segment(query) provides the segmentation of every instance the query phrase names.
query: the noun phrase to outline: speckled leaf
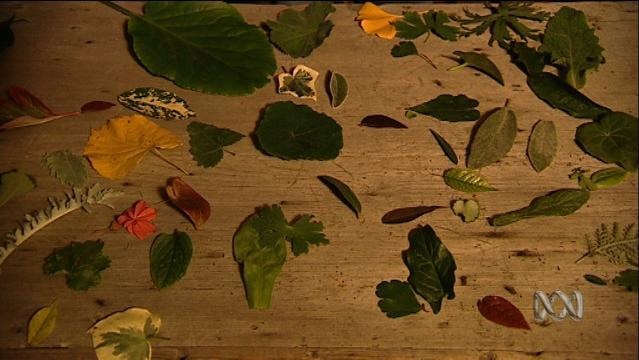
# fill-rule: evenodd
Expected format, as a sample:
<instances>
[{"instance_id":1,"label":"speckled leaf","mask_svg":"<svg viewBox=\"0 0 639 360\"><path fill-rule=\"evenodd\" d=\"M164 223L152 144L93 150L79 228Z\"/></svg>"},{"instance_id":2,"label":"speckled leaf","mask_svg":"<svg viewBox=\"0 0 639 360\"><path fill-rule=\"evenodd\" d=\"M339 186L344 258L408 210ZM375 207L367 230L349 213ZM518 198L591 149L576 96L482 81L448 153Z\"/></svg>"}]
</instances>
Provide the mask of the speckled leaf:
<instances>
[{"instance_id":1,"label":"speckled leaf","mask_svg":"<svg viewBox=\"0 0 639 360\"><path fill-rule=\"evenodd\" d=\"M551 164L555 156L557 149L557 137L554 123L550 121L539 120L534 126L530 135L527 150L527 154L531 164L535 171L540 172L542 171Z\"/></svg>"},{"instance_id":2,"label":"speckled leaf","mask_svg":"<svg viewBox=\"0 0 639 360\"><path fill-rule=\"evenodd\" d=\"M495 80L503 86L504 82L501 73L497 67L486 55L474 52L470 52L454 51L453 53L461 58L464 63L462 66L469 66L478 70L486 74ZM451 69L458 68L455 67Z\"/></svg>"},{"instance_id":3,"label":"speckled leaf","mask_svg":"<svg viewBox=\"0 0 639 360\"><path fill-rule=\"evenodd\" d=\"M490 185L479 173L477 170L471 169L452 168L445 171L443 176L445 183L453 189L469 193L491 191L497 190Z\"/></svg>"},{"instance_id":4,"label":"speckled leaf","mask_svg":"<svg viewBox=\"0 0 639 360\"><path fill-rule=\"evenodd\" d=\"M83 158L72 153L68 150L60 150L47 155L46 154L42 161L43 166L47 168L51 174L57 178L62 184L74 187L83 187L88 176L88 172Z\"/></svg>"},{"instance_id":5,"label":"speckled leaf","mask_svg":"<svg viewBox=\"0 0 639 360\"><path fill-rule=\"evenodd\" d=\"M455 152L450 144L439 134L435 131L431 129L430 130L431 134L434 136L437 142L442 149L443 151L450 161L457 165L458 162L458 158Z\"/></svg>"},{"instance_id":6,"label":"speckled leaf","mask_svg":"<svg viewBox=\"0 0 639 360\"><path fill-rule=\"evenodd\" d=\"M345 100L348 94L348 84L345 77L340 74L335 72L331 72L329 86L330 90L331 102L331 107L335 108L339 107Z\"/></svg>"},{"instance_id":7,"label":"speckled leaf","mask_svg":"<svg viewBox=\"0 0 639 360\"><path fill-rule=\"evenodd\" d=\"M317 178L330 188L338 198L343 201L346 205L354 211L357 217L359 217L361 210L361 204L354 192L350 188L350 187L341 181L333 177L326 175L321 176Z\"/></svg>"},{"instance_id":8,"label":"speckled leaf","mask_svg":"<svg viewBox=\"0 0 639 360\"><path fill-rule=\"evenodd\" d=\"M470 145L468 157L466 158L468 168L480 168L490 165L504 157L510 150L517 134L517 125L515 113L506 106L494 112L483 121L476 130Z\"/></svg>"},{"instance_id":9,"label":"speckled leaf","mask_svg":"<svg viewBox=\"0 0 639 360\"><path fill-rule=\"evenodd\" d=\"M424 115L431 116L443 121L455 122L462 121L476 121L480 116L479 111L475 109L479 103L477 100L469 98L463 94L456 96L445 94L427 102L409 108L407 109Z\"/></svg>"},{"instance_id":10,"label":"speckled leaf","mask_svg":"<svg viewBox=\"0 0 639 360\"><path fill-rule=\"evenodd\" d=\"M165 90L154 88L147 88L137 88L126 91L118 96L118 100L123 106L140 113L155 118L167 120L180 119L186 119L197 114L191 111L185 100L173 93Z\"/></svg>"}]
</instances>

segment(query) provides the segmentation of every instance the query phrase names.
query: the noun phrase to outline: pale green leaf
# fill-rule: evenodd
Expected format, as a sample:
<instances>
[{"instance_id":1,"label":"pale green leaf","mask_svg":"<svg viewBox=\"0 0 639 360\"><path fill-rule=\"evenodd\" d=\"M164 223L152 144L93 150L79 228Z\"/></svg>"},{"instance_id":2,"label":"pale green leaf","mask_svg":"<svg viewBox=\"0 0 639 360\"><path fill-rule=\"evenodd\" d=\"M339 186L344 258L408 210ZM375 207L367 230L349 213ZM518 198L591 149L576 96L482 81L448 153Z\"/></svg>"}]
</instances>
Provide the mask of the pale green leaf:
<instances>
[{"instance_id":1,"label":"pale green leaf","mask_svg":"<svg viewBox=\"0 0 639 360\"><path fill-rule=\"evenodd\" d=\"M614 167L600 170L595 172L591 175L590 180L593 184L595 184L597 189L612 187L622 183L626 179L628 172L620 167Z\"/></svg>"},{"instance_id":2,"label":"pale green leaf","mask_svg":"<svg viewBox=\"0 0 639 360\"><path fill-rule=\"evenodd\" d=\"M467 166L470 168L479 168L487 166L496 162L505 156L510 150L514 142L517 132L517 123L515 113L506 106L494 112L483 121L476 130L470 145L467 160Z\"/></svg>"},{"instance_id":3,"label":"pale green leaf","mask_svg":"<svg viewBox=\"0 0 639 360\"><path fill-rule=\"evenodd\" d=\"M193 159L197 161L198 165L206 168L215 166L223 157L224 148L233 144L242 139L245 136L230 129L216 127L216 126L195 121L193 121L187 127L190 139L190 151L193 156Z\"/></svg>"},{"instance_id":4,"label":"pale green leaf","mask_svg":"<svg viewBox=\"0 0 639 360\"><path fill-rule=\"evenodd\" d=\"M14 170L0 174L0 206L4 205L7 202L14 197L20 196L28 192L36 187L36 182L27 174L20 170Z\"/></svg>"},{"instance_id":5,"label":"pale green leaf","mask_svg":"<svg viewBox=\"0 0 639 360\"><path fill-rule=\"evenodd\" d=\"M345 77L340 74L335 72L331 72L329 85L331 100L331 107L336 108L343 104L348 94L348 84Z\"/></svg>"},{"instance_id":6,"label":"pale green leaf","mask_svg":"<svg viewBox=\"0 0 639 360\"><path fill-rule=\"evenodd\" d=\"M445 183L453 189L469 193L491 191L498 190L493 187L481 176L477 170L473 169L468 169L452 168L446 170L443 175Z\"/></svg>"},{"instance_id":7,"label":"pale green leaf","mask_svg":"<svg viewBox=\"0 0 639 360\"><path fill-rule=\"evenodd\" d=\"M28 325L27 341L29 345L37 345L41 343L52 333L56 326L57 317L58 315L57 300L53 302L53 303L38 310L31 318Z\"/></svg>"},{"instance_id":8,"label":"pale green leaf","mask_svg":"<svg viewBox=\"0 0 639 360\"><path fill-rule=\"evenodd\" d=\"M287 73L282 73L278 75L278 93L283 94L290 94L296 97L304 99L305 98L316 100L317 96L315 86L315 82L319 74L317 71L303 65L297 65L293 70L292 75Z\"/></svg>"},{"instance_id":9,"label":"pale green leaf","mask_svg":"<svg viewBox=\"0 0 639 360\"><path fill-rule=\"evenodd\" d=\"M191 260L193 250L190 237L186 233L175 230L173 234L167 234L163 233L158 235L152 244L149 257L150 261L150 270L152 279L155 286L160 290L170 286L177 282L185 275Z\"/></svg>"},{"instance_id":10,"label":"pale green leaf","mask_svg":"<svg viewBox=\"0 0 639 360\"><path fill-rule=\"evenodd\" d=\"M470 199L465 200L461 199L456 201L452 204L451 208L454 214L460 217L464 222L468 223L473 222L479 217L480 211L479 203L476 200Z\"/></svg>"},{"instance_id":11,"label":"pale green leaf","mask_svg":"<svg viewBox=\"0 0 639 360\"><path fill-rule=\"evenodd\" d=\"M183 120L196 115L189 107L185 100L174 93L161 89L146 87L130 89L118 96L118 102L122 105L132 110L151 117L160 119L169 120L178 119Z\"/></svg>"},{"instance_id":12,"label":"pale green leaf","mask_svg":"<svg viewBox=\"0 0 639 360\"><path fill-rule=\"evenodd\" d=\"M534 126L528 141L527 154L532 166L537 172L541 172L551 164L555 156L557 149L557 137L554 123L550 121L539 120Z\"/></svg>"},{"instance_id":13,"label":"pale green leaf","mask_svg":"<svg viewBox=\"0 0 639 360\"><path fill-rule=\"evenodd\" d=\"M149 340L157 337L161 323L160 317L151 313L146 309L140 308L130 308L124 311L112 314L95 323L89 331L98 360L150 360L152 357L152 348Z\"/></svg>"},{"instance_id":14,"label":"pale green leaf","mask_svg":"<svg viewBox=\"0 0 639 360\"><path fill-rule=\"evenodd\" d=\"M82 157L75 155L68 150L60 150L44 156L42 163L49 171L54 176L63 184L74 187L80 187L84 186L88 176L87 168Z\"/></svg>"}]
</instances>

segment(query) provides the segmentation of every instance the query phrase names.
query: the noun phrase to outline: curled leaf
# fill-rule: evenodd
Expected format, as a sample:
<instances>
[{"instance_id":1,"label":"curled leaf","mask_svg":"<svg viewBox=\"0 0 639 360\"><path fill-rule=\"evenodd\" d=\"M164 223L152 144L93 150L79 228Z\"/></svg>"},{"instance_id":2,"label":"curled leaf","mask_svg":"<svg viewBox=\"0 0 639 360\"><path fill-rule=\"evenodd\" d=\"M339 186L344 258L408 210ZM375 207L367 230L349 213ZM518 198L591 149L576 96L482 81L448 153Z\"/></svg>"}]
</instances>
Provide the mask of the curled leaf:
<instances>
[{"instance_id":1,"label":"curled leaf","mask_svg":"<svg viewBox=\"0 0 639 360\"><path fill-rule=\"evenodd\" d=\"M396 36L397 31L393 23L398 19L402 18L402 16L388 13L381 9L381 8L370 2L366 2L359 10L356 20L359 21L362 28L367 34L374 34L382 38L388 39L392 39Z\"/></svg>"},{"instance_id":2,"label":"curled leaf","mask_svg":"<svg viewBox=\"0 0 639 360\"><path fill-rule=\"evenodd\" d=\"M330 176L324 175L317 178L330 188L345 204L355 212L356 217L359 217L361 210L361 204L356 196L349 186L337 179Z\"/></svg>"},{"instance_id":3,"label":"curled leaf","mask_svg":"<svg viewBox=\"0 0 639 360\"><path fill-rule=\"evenodd\" d=\"M116 224L126 229L126 231L140 240L143 240L156 231L156 227L153 223L157 214L157 210L148 206L144 200L139 200L130 208L126 210L116 218Z\"/></svg>"},{"instance_id":4,"label":"curled leaf","mask_svg":"<svg viewBox=\"0 0 639 360\"><path fill-rule=\"evenodd\" d=\"M155 118L167 120L178 119L186 119L196 115L189 107L185 100L174 93L162 89L146 87L130 89L118 96L118 102L127 108L142 114Z\"/></svg>"},{"instance_id":5,"label":"curled leaf","mask_svg":"<svg viewBox=\"0 0 639 360\"><path fill-rule=\"evenodd\" d=\"M470 193L477 192L493 191L498 190L493 187L481 176L477 170L469 169L452 168L446 170L443 175L445 183L453 189Z\"/></svg>"},{"instance_id":6,"label":"curled leaf","mask_svg":"<svg viewBox=\"0 0 639 360\"><path fill-rule=\"evenodd\" d=\"M345 77L340 74L335 72L331 72L329 85L331 100L331 107L335 108L339 107L345 100L348 94L348 84Z\"/></svg>"},{"instance_id":7,"label":"curled leaf","mask_svg":"<svg viewBox=\"0 0 639 360\"><path fill-rule=\"evenodd\" d=\"M479 217L480 211L479 203L475 200L471 199L465 200L458 200L452 203L451 208L454 214L462 218L465 223L473 222Z\"/></svg>"},{"instance_id":8,"label":"curled leaf","mask_svg":"<svg viewBox=\"0 0 639 360\"><path fill-rule=\"evenodd\" d=\"M317 96L315 86L315 82L319 74L316 70L310 68L303 65L297 65L293 70L292 75L287 73L282 73L278 75L278 94L289 94L302 99L308 98L309 99L317 100Z\"/></svg>"},{"instance_id":9,"label":"curled leaf","mask_svg":"<svg viewBox=\"0 0 639 360\"><path fill-rule=\"evenodd\" d=\"M494 296L486 296L477 302L477 306L479 311L483 317L497 324L508 327L530 330L530 327L524 316L518 308L505 298L498 296Z\"/></svg>"},{"instance_id":10,"label":"curled leaf","mask_svg":"<svg viewBox=\"0 0 639 360\"><path fill-rule=\"evenodd\" d=\"M395 209L390 211L383 215L381 221L385 224L396 224L409 222L422 216L426 214L435 211L443 206L416 206L414 207L408 207Z\"/></svg>"},{"instance_id":11,"label":"curled leaf","mask_svg":"<svg viewBox=\"0 0 639 360\"><path fill-rule=\"evenodd\" d=\"M27 341L29 345L37 345L41 343L52 333L56 326L57 317L58 315L57 300L51 304L40 309L33 315L29 321L27 336Z\"/></svg>"},{"instance_id":12,"label":"curled leaf","mask_svg":"<svg viewBox=\"0 0 639 360\"><path fill-rule=\"evenodd\" d=\"M486 55L479 53L474 52L470 52L454 51L454 54L460 57L461 61L464 63L459 66L452 68L448 70L454 70L462 67L469 66L478 70L486 74L495 80L503 86L504 82L501 73L497 67Z\"/></svg>"},{"instance_id":13,"label":"curled leaf","mask_svg":"<svg viewBox=\"0 0 639 360\"><path fill-rule=\"evenodd\" d=\"M400 122L394 119L384 115L369 115L362 119L359 126L363 126L375 128L393 128L404 129L408 127Z\"/></svg>"},{"instance_id":14,"label":"curled leaf","mask_svg":"<svg viewBox=\"0 0 639 360\"><path fill-rule=\"evenodd\" d=\"M185 213L194 225L197 230L200 227L209 219L211 210L209 202L198 193L182 179L178 177L174 177L169 180L165 190L172 204Z\"/></svg>"}]
</instances>

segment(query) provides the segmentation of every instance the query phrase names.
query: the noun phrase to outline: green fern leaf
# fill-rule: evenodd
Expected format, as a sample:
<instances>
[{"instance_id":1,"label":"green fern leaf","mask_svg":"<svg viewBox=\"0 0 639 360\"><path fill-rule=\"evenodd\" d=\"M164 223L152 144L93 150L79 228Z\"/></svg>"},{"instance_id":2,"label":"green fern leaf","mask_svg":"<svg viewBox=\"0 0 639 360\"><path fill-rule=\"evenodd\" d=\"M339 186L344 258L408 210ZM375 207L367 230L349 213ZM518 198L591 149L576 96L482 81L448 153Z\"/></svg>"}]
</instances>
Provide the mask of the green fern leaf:
<instances>
[{"instance_id":1,"label":"green fern leaf","mask_svg":"<svg viewBox=\"0 0 639 360\"><path fill-rule=\"evenodd\" d=\"M586 236L586 244L588 251L575 262L579 262L585 258L591 256L599 255L606 256L611 263L616 264L622 264L626 263L632 265L637 266L638 250L637 251L638 241L638 234L634 223L625 226L622 230L618 223L614 222L610 228L605 224L601 224L594 232L594 237Z\"/></svg>"}]
</instances>

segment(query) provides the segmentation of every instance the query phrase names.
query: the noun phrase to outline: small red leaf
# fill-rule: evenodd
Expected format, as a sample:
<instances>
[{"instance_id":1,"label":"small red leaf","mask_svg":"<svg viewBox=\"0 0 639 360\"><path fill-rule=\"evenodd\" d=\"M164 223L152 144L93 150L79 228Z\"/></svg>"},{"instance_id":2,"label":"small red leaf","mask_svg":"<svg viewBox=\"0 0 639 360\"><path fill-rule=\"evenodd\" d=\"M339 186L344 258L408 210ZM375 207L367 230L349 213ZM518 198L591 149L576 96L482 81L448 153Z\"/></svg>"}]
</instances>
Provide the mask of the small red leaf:
<instances>
[{"instance_id":1,"label":"small red leaf","mask_svg":"<svg viewBox=\"0 0 639 360\"><path fill-rule=\"evenodd\" d=\"M82 113L91 112L95 112L105 110L114 106L116 105L113 103L108 102L104 101L92 101L85 104L81 107L81 111Z\"/></svg>"},{"instance_id":2,"label":"small red leaf","mask_svg":"<svg viewBox=\"0 0 639 360\"><path fill-rule=\"evenodd\" d=\"M23 110L29 114L35 117L44 117L44 115L57 115L53 111L40 100L25 89L17 86L11 86L7 89L12 100Z\"/></svg>"},{"instance_id":3,"label":"small red leaf","mask_svg":"<svg viewBox=\"0 0 639 360\"><path fill-rule=\"evenodd\" d=\"M166 189L167 194L172 204L185 213L193 223L196 229L205 223L209 219L211 210L208 201L204 198L179 177L176 177L169 179Z\"/></svg>"},{"instance_id":4,"label":"small red leaf","mask_svg":"<svg viewBox=\"0 0 639 360\"><path fill-rule=\"evenodd\" d=\"M487 319L498 324L508 327L524 329L530 330L530 327L524 316L518 308L506 299L498 296L486 296L477 302L477 306L481 314Z\"/></svg>"}]
</instances>

